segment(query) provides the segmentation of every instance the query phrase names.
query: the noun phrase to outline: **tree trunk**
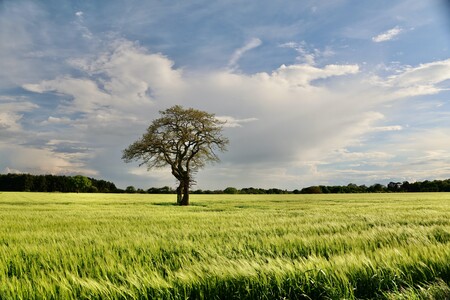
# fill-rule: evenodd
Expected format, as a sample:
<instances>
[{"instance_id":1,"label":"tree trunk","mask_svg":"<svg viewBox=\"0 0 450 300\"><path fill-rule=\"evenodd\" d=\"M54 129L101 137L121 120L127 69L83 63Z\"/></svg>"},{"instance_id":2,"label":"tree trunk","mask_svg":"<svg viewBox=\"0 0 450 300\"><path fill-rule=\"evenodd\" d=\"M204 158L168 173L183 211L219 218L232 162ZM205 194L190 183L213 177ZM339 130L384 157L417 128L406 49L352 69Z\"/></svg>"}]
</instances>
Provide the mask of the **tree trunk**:
<instances>
[{"instance_id":1,"label":"tree trunk","mask_svg":"<svg viewBox=\"0 0 450 300\"><path fill-rule=\"evenodd\" d=\"M183 206L185 206L189 205L189 188L190 182L189 178L185 179L184 178L183 182L180 182L180 186L182 186L182 193L183 195L180 203L179 204Z\"/></svg>"},{"instance_id":2,"label":"tree trunk","mask_svg":"<svg viewBox=\"0 0 450 300\"><path fill-rule=\"evenodd\" d=\"M176 190L177 192L177 203L178 205L182 205L183 188L183 184L181 180L180 181L179 185Z\"/></svg>"}]
</instances>

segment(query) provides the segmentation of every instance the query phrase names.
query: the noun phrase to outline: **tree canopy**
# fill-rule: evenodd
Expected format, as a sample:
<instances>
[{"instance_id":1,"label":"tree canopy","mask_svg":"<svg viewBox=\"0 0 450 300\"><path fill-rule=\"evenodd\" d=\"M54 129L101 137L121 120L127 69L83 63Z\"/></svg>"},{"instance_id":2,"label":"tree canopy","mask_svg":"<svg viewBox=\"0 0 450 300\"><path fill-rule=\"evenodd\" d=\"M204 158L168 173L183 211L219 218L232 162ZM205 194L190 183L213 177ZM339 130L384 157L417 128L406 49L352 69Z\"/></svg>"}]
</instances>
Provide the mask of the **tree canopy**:
<instances>
[{"instance_id":1,"label":"tree canopy","mask_svg":"<svg viewBox=\"0 0 450 300\"><path fill-rule=\"evenodd\" d=\"M179 181L179 185L177 189L177 203L181 205L189 205L189 188L194 183L193 176L197 171L205 166L209 162L219 162L218 151L224 152L229 141L222 134L224 122L217 119L214 114L209 113L191 108L186 109L181 106L177 105L160 112L161 117L152 122L143 136L124 150L122 158L125 162L140 161L140 165L146 165L149 169L170 166L172 175Z\"/></svg>"}]
</instances>

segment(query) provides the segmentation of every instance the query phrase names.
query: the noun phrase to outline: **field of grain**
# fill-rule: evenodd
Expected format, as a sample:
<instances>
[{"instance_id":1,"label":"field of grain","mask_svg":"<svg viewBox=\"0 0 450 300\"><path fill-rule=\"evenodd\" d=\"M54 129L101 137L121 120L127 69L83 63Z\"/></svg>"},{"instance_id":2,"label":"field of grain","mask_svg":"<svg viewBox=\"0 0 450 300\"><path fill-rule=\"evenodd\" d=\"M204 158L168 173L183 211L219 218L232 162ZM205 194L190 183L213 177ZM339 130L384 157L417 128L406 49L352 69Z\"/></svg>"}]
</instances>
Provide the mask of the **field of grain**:
<instances>
[{"instance_id":1,"label":"field of grain","mask_svg":"<svg viewBox=\"0 0 450 300\"><path fill-rule=\"evenodd\" d=\"M299 195L192 195L192 205L188 207L173 206L175 195L64 194L34 193L0 193L0 299L372 299L450 299L450 194L442 193L419 194Z\"/></svg>"}]
</instances>

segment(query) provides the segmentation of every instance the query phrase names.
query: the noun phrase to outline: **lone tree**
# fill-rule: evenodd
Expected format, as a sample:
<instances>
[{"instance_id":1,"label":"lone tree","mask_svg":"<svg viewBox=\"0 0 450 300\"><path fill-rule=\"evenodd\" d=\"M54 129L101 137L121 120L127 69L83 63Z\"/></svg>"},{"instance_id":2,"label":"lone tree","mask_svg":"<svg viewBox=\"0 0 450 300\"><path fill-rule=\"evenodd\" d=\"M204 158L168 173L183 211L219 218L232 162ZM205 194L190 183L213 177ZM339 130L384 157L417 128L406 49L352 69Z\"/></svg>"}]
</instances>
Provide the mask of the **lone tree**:
<instances>
[{"instance_id":1,"label":"lone tree","mask_svg":"<svg viewBox=\"0 0 450 300\"><path fill-rule=\"evenodd\" d=\"M148 169L170 166L173 176L179 181L179 185L177 189L177 203L180 205L189 205L189 188L194 183L193 176L199 169L205 166L207 162L214 162L219 161L216 151L225 151L228 143L228 139L222 135L222 131L224 122L216 119L214 114L209 113L191 108L185 109L181 106L177 105L160 112L161 117L153 121L142 138L136 141L123 151L122 159L126 162L137 161L141 161L140 166L147 165Z\"/></svg>"}]
</instances>

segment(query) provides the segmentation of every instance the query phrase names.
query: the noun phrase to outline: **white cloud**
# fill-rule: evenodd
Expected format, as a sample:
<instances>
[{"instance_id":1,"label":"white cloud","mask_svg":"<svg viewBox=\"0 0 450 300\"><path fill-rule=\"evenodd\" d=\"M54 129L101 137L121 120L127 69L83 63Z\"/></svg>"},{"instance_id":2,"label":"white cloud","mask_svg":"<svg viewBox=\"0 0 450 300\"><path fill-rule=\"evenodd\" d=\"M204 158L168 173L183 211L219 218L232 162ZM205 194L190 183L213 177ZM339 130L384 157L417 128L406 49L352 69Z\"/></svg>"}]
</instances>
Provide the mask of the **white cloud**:
<instances>
[{"instance_id":1,"label":"white cloud","mask_svg":"<svg viewBox=\"0 0 450 300\"><path fill-rule=\"evenodd\" d=\"M76 144L80 142L69 140L61 140L53 139L51 140L50 140L45 144L49 145L53 145L68 144Z\"/></svg>"},{"instance_id":2,"label":"white cloud","mask_svg":"<svg viewBox=\"0 0 450 300\"><path fill-rule=\"evenodd\" d=\"M80 11L79 11L75 13L76 19L76 20L74 23L77 29L81 34L83 38L88 40L92 40L94 37L93 33L90 31L88 27L84 25L84 12Z\"/></svg>"},{"instance_id":3,"label":"white cloud","mask_svg":"<svg viewBox=\"0 0 450 300\"><path fill-rule=\"evenodd\" d=\"M419 66L415 67L410 66L402 70L402 72L389 78L389 82L397 86L404 87L412 86L429 85L434 85L444 81L450 79L450 58L445 60L432 62L430 63L420 64Z\"/></svg>"},{"instance_id":4,"label":"white cloud","mask_svg":"<svg viewBox=\"0 0 450 300\"><path fill-rule=\"evenodd\" d=\"M20 129L19 121L22 117L21 115L6 113L0 112L0 130L4 131L2 130L16 131Z\"/></svg>"},{"instance_id":5,"label":"white cloud","mask_svg":"<svg viewBox=\"0 0 450 300\"><path fill-rule=\"evenodd\" d=\"M306 87L311 86L311 83L313 80L329 78L329 77L346 75L358 73L359 69L358 65L326 65L325 67L321 68L308 65L292 65L288 66L282 65L281 67L272 73L272 77L276 80L282 80L290 86Z\"/></svg>"},{"instance_id":6,"label":"white cloud","mask_svg":"<svg viewBox=\"0 0 450 300\"><path fill-rule=\"evenodd\" d=\"M72 123L72 121L70 118L64 117L55 117L49 116L48 119L42 122L43 125L52 124L65 124L67 125Z\"/></svg>"},{"instance_id":7,"label":"white cloud","mask_svg":"<svg viewBox=\"0 0 450 300\"><path fill-rule=\"evenodd\" d=\"M19 170L23 172L35 174L68 174L66 175L81 174L92 176L97 175L98 171L89 168L84 164L80 162L73 162L69 155L61 153L56 153L47 149L40 149L16 145L0 145L2 152L2 158L6 160L7 168Z\"/></svg>"},{"instance_id":8,"label":"white cloud","mask_svg":"<svg viewBox=\"0 0 450 300\"><path fill-rule=\"evenodd\" d=\"M172 177L170 168L165 168L149 170L143 167L141 168L137 167L133 167L127 172L132 175L140 176L163 182L166 181L173 180L173 175Z\"/></svg>"},{"instance_id":9,"label":"white cloud","mask_svg":"<svg viewBox=\"0 0 450 300\"><path fill-rule=\"evenodd\" d=\"M27 101L23 101L20 97L17 102L6 102L7 101L14 101L16 98L3 98L5 102L4 102L0 102L0 136L2 136L2 132L18 132L22 130L21 120L23 116L22 113L31 111L37 108L37 105Z\"/></svg>"},{"instance_id":10,"label":"white cloud","mask_svg":"<svg viewBox=\"0 0 450 300\"><path fill-rule=\"evenodd\" d=\"M338 149L332 153L336 156L332 158L332 161L336 162L337 161L358 161L365 160L363 161L372 160L380 160L380 159L384 160L392 158L396 155L391 154L393 153L389 153L378 151L358 152L352 151L354 152L347 150L349 149Z\"/></svg>"},{"instance_id":11,"label":"white cloud","mask_svg":"<svg viewBox=\"0 0 450 300\"><path fill-rule=\"evenodd\" d=\"M334 55L334 52L328 47L323 51L316 48L312 49L308 46L306 42L303 41L299 43L295 42L289 42L279 45L279 47L284 48L290 48L295 50L298 54L296 60L298 63L310 65L316 65L316 60L322 58L328 58Z\"/></svg>"},{"instance_id":12,"label":"white cloud","mask_svg":"<svg viewBox=\"0 0 450 300\"><path fill-rule=\"evenodd\" d=\"M255 38L254 38L249 41L242 47L236 50L231 57L228 63L228 67L229 69L233 69L237 68L237 64L241 57L247 52L253 49L259 47L262 43L261 39Z\"/></svg>"},{"instance_id":13,"label":"white cloud","mask_svg":"<svg viewBox=\"0 0 450 300\"><path fill-rule=\"evenodd\" d=\"M130 120L129 113L144 115L154 104L154 99L170 99L173 90L182 89L181 71L172 69L174 63L160 54L148 54L145 49L127 41L120 40L114 42L110 51L93 60L78 59L70 61L71 65L87 73L84 78L76 78L69 76L64 76L51 80L43 81L37 84L24 84L23 88L36 93L56 92L63 95L70 96L70 100L66 100L60 106L60 112L69 113L83 112L89 118L95 117L101 123L114 123L118 118ZM53 116L47 122L62 121L61 117Z\"/></svg>"},{"instance_id":14,"label":"white cloud","mask_svg":"<svg viewBox=\"0 0 450 300\"><path fill-rule=\"evenodd\" d=\"M225 122L224 127L242 127L242 124L245 123L253 122L259 120L256 118L236 119L236 118L229 116L217 116L216 118L221 121Z\"/></svg>"},{"instance_id":15,"label":"white cloud","mask_svg":"<svg viewBox=\"0 0 450 300\"><path fill-rule=\"evenodd\" d=\"M69 95L73 97L72 101L68 105L64 105L64 110L66 113L81 112L91 112L103 105L106 106L111 104L112 96L100 89L95 81L86 78L82 79L67 76L54 79L54 80L43 81L39 84L27 84L23 85L23 88L36 93L55 92L64 95Z\"/></svg>"},{"instance_id":16,"label":"white cloud","mask_svg":"<svg viewBox=\"0 0 450 300\"><path fill-rule=\"evenodd\" d=\"M400 98L424 95L432 95L449 89L448 84L446 88L443 84L450 79L450 59L437 61L434 62L422 64L416 67L410 66L398 69L395 75L390 76L386 79L382 78L375 78L375 84L381 85L392 89L389 98Z\"/></svg>"},{"instance_id":17,"label":"white cloud","mask_svg":"<svg viewBox=\"0 0 450 300\"><path fill-rule=\"evenodd\" d=\"M396 154L398 164L395 169L390 170L392 175L401 176L407 180L441 179L448 178L450 174L450 128L431 128L429 129L419 129L413 130L400 136L396 136L394 141L390 141L386 147Z\"/></svg>"},{"instance_id":18,"label":"white cloud","mask_svg":"<svg viewBox=\"0 0 450 300\"><path fill-rule=\"evenodd\" d=\"M16 169L12 169L8 167L7 167L5 168L4 169L3 173L10 174L8 173L15 174L20 174L25 172Z\"/></svg>"},{"instance_id":19,"label":"white cloud","mask_svg":"<svg viewBox=\"0 0 450 300\"><path fill-rule=\"evenodd\" d=\"M450 129L433 129L407 130L401 134L386 136L382 143L374 140L372 145L359 145L351 149L344 148L335 150L322 157L323 161L316 164L317 170L308 180L314 184L323 183L328 185L330 178L342 178L342 185L352 181L360 184L374 182L385 183L391 181L411 181L430 179L447 179L450 175L450 154L449 135Z\"/></svg>"},{"instance_id":20,"label":"white cloud","mask_svg":"<svg viewBox=\"0 0 450 300\"><path fill-rule=\"evenodd\" d=\"M397 26L384 32L372 38L372 41L378 43L392 40L393 39L401 33L403 32L403 29Z\"/></svg>"},{"instance_id":21,"label":"white cloud","mask_svg":"<svg viewBox=\"0 0 450 300\"><path fill-rule=\"evenodd\" d=\"M129 142L127 138L140 135L149 121L156 115L158 108L155 108L155 99L164 102L166 98L176 102L178 97L171 97L174 91L180 96L182 87L181 71L173 69L173 62L160 54L152 54L135 44L122 40L114 40L102 54L95 58L70 60L71 64L84 74L76 78L69 75L61 76L51 80L45 80L38 83L29 83L22 86L26 90L42 94L48 93L53 95L55 107L44 121L40 121L39 125L46 126L45 131L53 128L53 132L48 135L41 134L41 139L50 138L49 142L45 144L45 153L52 153L57 158L64 159L58 165L49 168L47 172L94 174L95 170L86 168L86 164L95 164L95 157L104 153L108 147L124 147ZM80 141L80 145L64 143L55 144L54 141L63 139ZM113 160L120 164L124 164L120 160L120 150L116 150ZM43 167L31 164L29 172L44 170ZM7 122L18 122L20 117ZM38 154L43 148L39 146ZM34 140L26 143L34 144ZM69 125L63 127L57 125Z\"/></svg>"},{"instance_id":22,"label":"white cloud","mask_svg":"<svg viewBox=\"0 0 450 300\"><path fill-rule=\"evenodd\" d=\"M373 126L372 131L376 132L391 131L399 131L403 130L403 127L399 125L394 125L392 126L382 126L374 127Z\"/></svg>"}]
</instances>

